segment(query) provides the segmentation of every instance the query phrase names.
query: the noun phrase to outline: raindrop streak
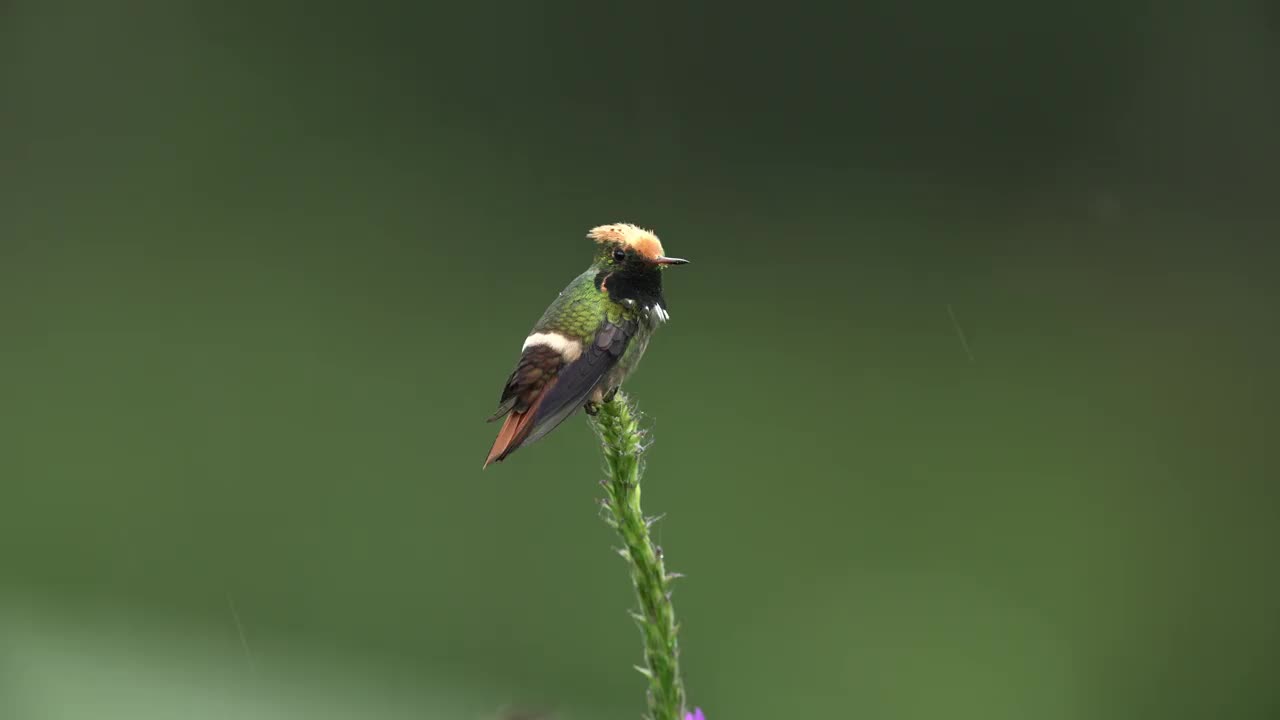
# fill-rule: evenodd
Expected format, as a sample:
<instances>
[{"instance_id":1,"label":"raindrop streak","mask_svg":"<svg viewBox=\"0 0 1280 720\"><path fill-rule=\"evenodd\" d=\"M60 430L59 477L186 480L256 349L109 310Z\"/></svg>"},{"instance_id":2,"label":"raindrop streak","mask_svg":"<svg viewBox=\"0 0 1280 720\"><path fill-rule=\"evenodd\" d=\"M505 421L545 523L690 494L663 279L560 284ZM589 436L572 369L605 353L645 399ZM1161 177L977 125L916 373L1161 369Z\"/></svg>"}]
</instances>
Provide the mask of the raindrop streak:
<instances>
[{"instance_id":1,"label":"raindrop streak","mask_svg":"<svg viewBox=\"0 0 1280 720\"><path fill-rule=\"evenodd\" d=\"M256 664L253 654L249 646L242 622L233 598L228 594L227 600L245 656L249 665L250 671L256 674L257 671Z\"/></svg>"},{"instance_id":2,"label":"raindrop streak","mask_svg":"<svg viewBox=\"0 0 1280 720\"><path fill-rule=\"evenodd\" d=\"M971 350L965 334L954 312L951 304L947 304L947 310L953 325L959 338L963 348L968 358L971 363L975 361L974 355Z\"/></svg>"}]
</instances>

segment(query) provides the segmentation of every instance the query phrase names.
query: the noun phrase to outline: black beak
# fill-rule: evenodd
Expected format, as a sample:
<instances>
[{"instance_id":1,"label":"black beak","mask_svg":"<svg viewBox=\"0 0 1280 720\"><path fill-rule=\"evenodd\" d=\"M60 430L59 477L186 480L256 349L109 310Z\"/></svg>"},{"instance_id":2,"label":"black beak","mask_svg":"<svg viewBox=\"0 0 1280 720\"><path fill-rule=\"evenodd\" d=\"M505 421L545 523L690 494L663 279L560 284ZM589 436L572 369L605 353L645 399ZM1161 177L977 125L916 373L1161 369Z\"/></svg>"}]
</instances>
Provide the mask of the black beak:
<instances>
[{"instance_id":1,"label":"black beak","mask_svg":"<svg viewBox=\"0 0 1280 720\"><path fill-rule=\"evenodd\" d=\"M680 265L687 264L690 262L685 259L660 256L651 261L655 264L662 265Z\"/></svg>"}]
</instances>

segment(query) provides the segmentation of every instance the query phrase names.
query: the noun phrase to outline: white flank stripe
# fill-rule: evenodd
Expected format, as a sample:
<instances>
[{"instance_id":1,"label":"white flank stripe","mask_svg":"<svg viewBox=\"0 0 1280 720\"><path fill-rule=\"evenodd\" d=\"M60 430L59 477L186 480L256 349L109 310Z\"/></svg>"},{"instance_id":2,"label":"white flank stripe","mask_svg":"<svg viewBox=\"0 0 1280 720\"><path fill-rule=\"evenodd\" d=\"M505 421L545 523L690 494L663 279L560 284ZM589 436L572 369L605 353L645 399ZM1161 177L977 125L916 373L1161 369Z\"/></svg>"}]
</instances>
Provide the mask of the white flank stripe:
<instances>
[{"instance_id":1,"label":"white flank stripe","mask_svg":"<svg viewBox=\"0 0 1280 720\"><path fill-rule=\"evenodd\" d=\"M572 362L580 356L582 348L578 340L568 338L558 333L551 332L533 333L526 338L522 347L522 351L534 345L547 346L559 352L566 362Z\"/></svg>"}]
</instances>

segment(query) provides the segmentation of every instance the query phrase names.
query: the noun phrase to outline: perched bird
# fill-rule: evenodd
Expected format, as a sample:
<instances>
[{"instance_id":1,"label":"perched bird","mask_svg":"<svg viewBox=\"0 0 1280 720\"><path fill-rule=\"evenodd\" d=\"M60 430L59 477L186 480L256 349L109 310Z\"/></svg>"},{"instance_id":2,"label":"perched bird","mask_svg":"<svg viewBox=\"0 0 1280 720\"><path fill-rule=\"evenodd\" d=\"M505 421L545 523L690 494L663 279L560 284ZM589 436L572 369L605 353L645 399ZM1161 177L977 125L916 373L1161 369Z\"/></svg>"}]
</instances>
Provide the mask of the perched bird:
<instances>
[{"instance_id":1,"label":"perched bird","mask_svg":"<svg viewBox=\"0 0 1280 720\"><path fill-rule=\"evenodd\" d=\"M592 265L574 280L552 302L523 343L521 356L503 389L497 412L489 420L505 419L483 466L503 460L512 452L543 437L580 408L594 415L599 403L609 401L624 380L635 369L655 329L669 319L662 288L662 272L668 267L689 262L683 259L667 257L656 234L630 224L619 223L594 227L586 236L599 245Z\"/></svg>"}]
</instances>

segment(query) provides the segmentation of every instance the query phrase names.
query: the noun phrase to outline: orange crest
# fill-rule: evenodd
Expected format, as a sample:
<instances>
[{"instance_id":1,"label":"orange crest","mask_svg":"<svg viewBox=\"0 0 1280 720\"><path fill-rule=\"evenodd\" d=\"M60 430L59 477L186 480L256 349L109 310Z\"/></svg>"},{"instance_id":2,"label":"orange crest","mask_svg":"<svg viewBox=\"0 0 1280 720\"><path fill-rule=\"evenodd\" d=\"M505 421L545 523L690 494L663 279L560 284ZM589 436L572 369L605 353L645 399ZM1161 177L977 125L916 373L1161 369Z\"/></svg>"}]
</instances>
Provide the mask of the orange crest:
<instances>
[{"instance_id":1,"label":"orange crest","mask_svg":"<svg viewBox=\"0 0 1280 720\"><path fill-rule=\"evenodd\" d=\"M664 251L660 241L654 233L629 223L615 223L596 227L590 230L587 237L598 243L617 243L633 249L643 257L651 260L664 256Z\"/></svg>"}]
</instances>

